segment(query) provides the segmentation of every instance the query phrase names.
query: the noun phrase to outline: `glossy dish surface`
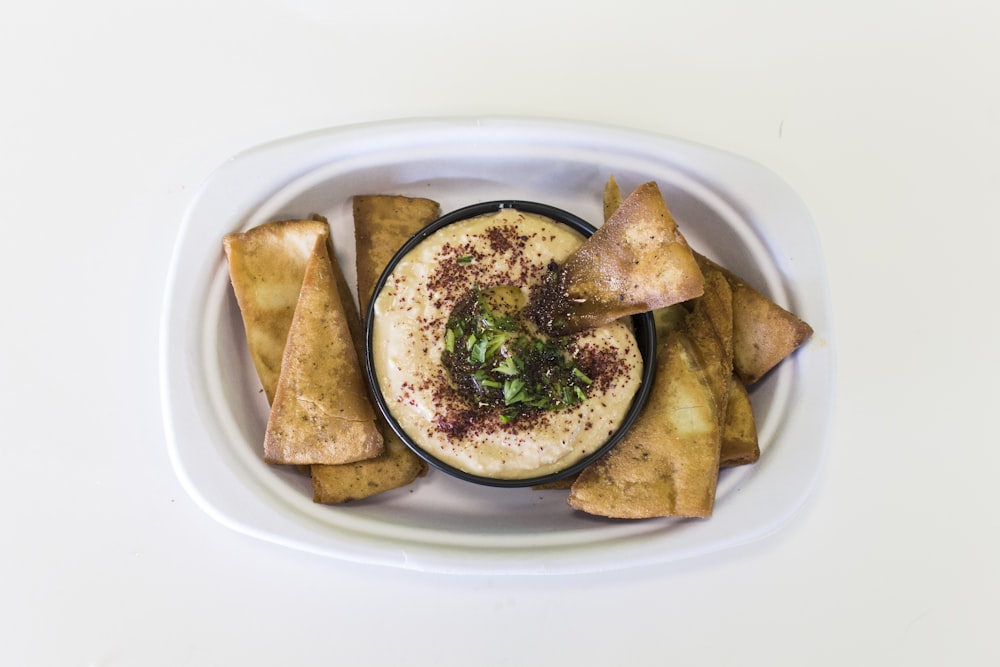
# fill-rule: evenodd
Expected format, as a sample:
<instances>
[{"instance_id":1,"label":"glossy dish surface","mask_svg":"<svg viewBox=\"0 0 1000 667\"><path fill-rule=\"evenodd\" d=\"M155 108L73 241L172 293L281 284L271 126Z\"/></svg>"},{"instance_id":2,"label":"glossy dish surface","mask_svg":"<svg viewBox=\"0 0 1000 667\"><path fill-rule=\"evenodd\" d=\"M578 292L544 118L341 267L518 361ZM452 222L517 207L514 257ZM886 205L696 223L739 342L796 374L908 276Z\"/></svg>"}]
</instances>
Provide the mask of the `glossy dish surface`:
<instances>
[{"instance_id":1,"label":"glossy dish surface","mask_svg":"<svg viewBox=\"0 0 1000 667\"><path fill-rule=\"evenodd\" d=\"M822 467L832 406L834 353L824 262L809 213L795 193L764 167L734 155L671 138L611 127L535 119L484 118L398 121L337 128L272 142L232 157L209 178L187 211L175 248L161 318L160 368L163 415L171 461L185 489L208 514L234 530L285 546L345 560L435 572L519 574L591 572L674 561L735 546L775 532L803 503ZM445 212L485 200L514 199L546 202L596 224L602 219L602 185L612 173L626 192L645 181L656 180L690 245L729 268L814 326L814 338L752 389L762 453L759 463L721 472L714 516L707 520L610 521L577 513L566 504L564 491L494 488L471 484L434 470L411 486L345 507L313 504L308 479L264 464L260 450L268 408L249 360L221 246L222 235L272 220L322 214L330 221L335 248L349 283L354 283L352 195L387 193L434 198Z\"/></svg>"}]
</instances>

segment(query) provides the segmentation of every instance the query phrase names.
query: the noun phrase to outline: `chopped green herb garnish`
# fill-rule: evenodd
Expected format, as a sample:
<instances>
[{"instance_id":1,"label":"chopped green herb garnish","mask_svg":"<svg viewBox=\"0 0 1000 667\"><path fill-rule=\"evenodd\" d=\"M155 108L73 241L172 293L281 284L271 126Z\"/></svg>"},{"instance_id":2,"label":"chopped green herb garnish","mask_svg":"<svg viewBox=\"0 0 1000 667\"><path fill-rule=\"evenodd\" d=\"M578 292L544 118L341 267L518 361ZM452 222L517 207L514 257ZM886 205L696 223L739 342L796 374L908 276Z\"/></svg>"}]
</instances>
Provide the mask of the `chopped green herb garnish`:
<instances>
[{"instance_id":1,"label":"chopped green herb garnish","mask_svg":"<svg viewBox=\"0 0 1000 667\"><path fill-rule=\"evenodd\" d=\"M462 256L457 258L457 263L464 265L471 264L474 258L470 255L465 255L467 256Z\"/></svg>"},{"instance_id":2,"label":"chopped green herb garnish","mask_svg":"<svg viewBox=\"0 0 1000 667\"><path fill-rule=\"evenodd\" d=\"M508 424L526 412L533 410L546 411L563 409L584 401L592 381L574 362L566 350L567 339L562 338L550 339L534 333L530 325L518 315L520 293L515 288L502 286L485 290L476 289L456 306L447 324L442 360L457 388L470 394L476 403L500 408L500 423ZM465 337L464 350L458 349L455 341Z\"/></svg>"},{"instance_id":3,"label":"chopped green herb garnish","mask_svg":"<svg viewBox=\"0 0 1000 667\"><path fill-rule=\"evenodd\" d=\"M469 359L473 364L481 365L485 362L487 357L486 352L491 339L487 337L484 337L477 340L472 346L469 351Z\"/></svg>"},{"instance_id":4,"label":"chopped green herb garnish","mask_svg":"<svg viewBox=\"0 0 1000 667\"><path fill-rule=\"evenodd\" d=\"M494 372L510 376L518 375L521 372L514 358L512 357L504 357L493 369Z\"/></svg>"},{"instance_id":5,"label":"chopped green herb garnish","mask_svg":"<svg viewBox=\"0 0 1000 667\"><path fill-rule=\"evenodd\" d=\"M506 405L512 405L525 399L523 392L525 384L523 380L515 379L507 379L503 385L503 391L504 401Z\"/></svg>"}]
</instances>

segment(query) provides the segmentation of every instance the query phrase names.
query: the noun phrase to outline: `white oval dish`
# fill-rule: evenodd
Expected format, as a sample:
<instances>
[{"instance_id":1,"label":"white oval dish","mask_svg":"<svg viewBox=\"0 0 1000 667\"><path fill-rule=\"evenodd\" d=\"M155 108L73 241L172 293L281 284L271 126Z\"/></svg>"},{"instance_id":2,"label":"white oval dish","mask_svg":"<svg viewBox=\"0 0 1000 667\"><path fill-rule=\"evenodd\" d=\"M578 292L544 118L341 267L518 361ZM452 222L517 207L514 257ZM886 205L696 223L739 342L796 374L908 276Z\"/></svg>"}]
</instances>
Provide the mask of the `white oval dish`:
<instances>
[{"instance_id":1,"label":"white oval dish","mask_svg":"<svg viewBox=\"0 0 1000 667\"><path fill-rule=\"evenodd\" d=\"M834 353L824 262L810 215L796 194L768 170L743 158L675 139L607 126L534 119L486 118L479 119L409 120L337 128L278 141L246 151L223 164L208 180L186 212L172 260L162 314L160 356L162 406L171 461L186 491L208 514L234 530L293 548L346 560L437 572L525 574L590 572L678 560L748 542L775 531L801 506L822 467L832 406ZM307 478L264 464L261 452L268 407L249 359L221 245L223 234L272 220L322 214L330 221L337 253L349 283L354 284L353 194L389 193L432 198L446 212L474 202L497 199L534 200L563 208L599 226L602 215L602 187L612 172L625 192L645 181L656 180L690 244L732 270L814 326L814 337L752 390L762 451L759 463L721 472L714 516L707 520L610 521L577 513L565 503L566 492L481 487L433 471L409 487L345 506L316 505Z\"/></svg>"}]
</instances>

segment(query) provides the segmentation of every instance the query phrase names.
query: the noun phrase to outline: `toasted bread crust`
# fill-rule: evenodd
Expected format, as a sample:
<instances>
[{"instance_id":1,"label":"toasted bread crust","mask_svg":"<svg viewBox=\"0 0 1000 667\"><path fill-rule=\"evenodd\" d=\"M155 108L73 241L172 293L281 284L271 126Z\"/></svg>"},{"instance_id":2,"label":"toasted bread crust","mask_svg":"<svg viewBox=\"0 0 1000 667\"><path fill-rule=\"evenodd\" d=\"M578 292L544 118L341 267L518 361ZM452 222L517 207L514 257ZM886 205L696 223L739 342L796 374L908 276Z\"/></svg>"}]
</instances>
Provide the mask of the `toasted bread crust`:
<instances>
[{"instance_id":1,"label":"toasted bread crust","mask_svg":"<svg viewBox=\"0 0 1000 667\"><path fill-rule=\"evenodd\" d=\"M370 458L382 452L383 439L375 425L375 413L369 401L348 319L354 303L345 305L342 301L335 274L339 269L331 258L326 238L318 238L307 266L282 359L281 370L264 440L264 457L267 462L283 464L338 464Z\"/></svg>"},{"instance_id":2,"label":"toasted bread crust","mask_svg":"<svg viewBox=\"0 0 1000 667\"><path fill-rule=\"evenodd\" d=\"M739 276L702 255L696 253L697 262L705 270L717 270L725 276L733 291L734 371L745 384L752 384L758 381L779 363L804 344L813 334L813 328L797 316L777 304L749 285Z\"/></svg>"},{"instance_id":3,"label":"toasted bread crust","mask_svg":"<svg viewBox=\"0 0 1000 667\"><path fill-rule=\"evenodd\" d=\"M223 249L227 258L231 281L243 321L250 355L268 400L272 403L279 376L283 353L307 265L318 239L329 237L329 226L324 222L313 220L286 220L266 223L247 231L228 234L223 238Z\"/></svg>"},{"instance_id":4,"label":"toasted bread crust","mask_svg":"<svg viewBox=\"0 0 1000 667\"><path fill-rule=\"evenodd\" d=\"M358 195L353 198L353 211L355 227L355 242L357 254L357 289L362 316L366 313L371 299L374 285L393 256L406 241L425 226L440 216L440 204L430 199L409 197L398 195Z\"/></svg>"},{"instance_id":5,"label":"toasted bread crust","mask_svg":"<svg viewBox=\"0 0 1000 667\"><path fill-rule=\"evenodd\" d=\"M575 252L568 258L561 269L561 281L568 303L567 327L574 330L600 325L622 317L661 308L699 296L703 290L703 276L691 250L668 208L656 183L650 182L639 187L618 206L603 225ZM615 204L605 195L609 207Z\"/></svg>"}]
</instances>

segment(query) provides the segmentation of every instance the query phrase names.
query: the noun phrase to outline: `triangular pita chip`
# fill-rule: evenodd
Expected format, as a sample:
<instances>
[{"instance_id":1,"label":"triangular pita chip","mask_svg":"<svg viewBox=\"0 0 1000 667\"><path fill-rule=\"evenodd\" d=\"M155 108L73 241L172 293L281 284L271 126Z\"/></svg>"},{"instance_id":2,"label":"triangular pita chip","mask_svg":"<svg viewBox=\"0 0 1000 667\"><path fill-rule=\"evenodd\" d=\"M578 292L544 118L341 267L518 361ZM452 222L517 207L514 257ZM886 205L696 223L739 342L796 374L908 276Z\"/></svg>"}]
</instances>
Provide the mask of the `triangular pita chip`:
<instances>
[{"instance_id":1,"label":"triangular pita chip","mask_svg":"<svg viewBox=\"0 0 1000 667\"><path fill-rule=\"evenodd\" d=\"M378 456L358 462L336 465L311 465L314 499L316 503L339 504L365 498L407 485L426 473L427 465L408 448L380 419L378 423L384 439L384 452Z\"/></svg>"},{"instance_id":2,"label":"triangular pita chip","mask_svg":"<svg viewBox=\"0 0 1000 667\"><path fill-rule=\"evenodd\" d=\"M704 271L719 270L729 282L733 292L734 348L734 371L745 384L753 384L808 340L813 332L812 327L792 313L770 300L735 274L703 256L695 254Z\"/></svg>"},{"instance_id":3,"label":"triangular pita chip","mask_svg":"<svg viewBox=\"0 0 1000 667\"><path fill-rule=\"evenodd\" d=\"M619 444L597 463L583 471L571 487L570 505L590 513L625 518L672 516L706 517L712 514L720 459L720 451L732 376L732 294L726 278L717 271L706 272L703 295L693 300L682 324L667 334L658 354L655 377L649 400L635 423Z\"/></svg>"},{"instance_id":4,"label":"triangular pita chip","mask_svg":"<svg viewBox=\"0 0 1000 667\"><path fill-rule=\"evenodd\" d=\"M273 401L286 340L298 299L306 266L318 240L327 238L330 230L325 222L310 220L290 220L266 223L247 231L225 235L222 244L228 261L230 276L243 321L250 355L269 402Z\"/></svg>"},{"instance_id":5,"label":"triangular pita chip","mask_svg":"<svg viewBox=\"0 0 1000 667\"><path fill-rule=\"evenodd\" d=\"M571 331L601 325L622 317L661 308L699 296L703 288L703 277L690 249L669 210L656 183L650 182L639 187L621 203L607 221L570 256L561 267L559 284L562 302L552 304L552 319L539 322L550 329Z\"/></svg>"},{"instance_id":6,"label":"triangular pita chip","mask_svg":"<svg viewBox=\"0 0 1000 667\"><path fill-rule=\"evenodd\" d=\"M605 222L610 219L613 214L620 206L622 202L622 197L620 188L613 174L611 174L606 182L603 194L603 213Z\"/></svg>"},{"instance_id":7,"label":"triangular pita chip","mask_svg":"<svg viewBox=\"0 0 1000 667\"><path fill-rule=\"evenodd\" d=\"M735 376L731 379L722 438L720 458L720 467L727 467L751 464L759 459L760 451L756 428L755 417L746 387Z\"/></svg>"},{"instance_id":8,"label":"triangular pita chip","mask_svg":"<svg viewBox=\"0 0 1000 667\"><path fill-rule=\"evenodd\" d=\"M382 451L383 439L375 425L375 414L369 401L347 315L353 308L353 302L346 306L342 302L335 273L340 271L331 258L327 238L319 238L316 243L305 273L282 361L280 375L265 436L264 455L266 462L283 464L345 463L374 457Z\"/></svg>"},{"instance_id":9,"label":"triangular pita chip","mask_svg":"<svg viewBox=\"0 0 1000 667\"><path fill-rule=\"evenodd\" d=\"M574 508L597 515L619 518L646 518L664 516L706 517L712 514L718 475L721 426L715 399L690 339L682 330L669 335L658 351L656 374L649 399L634 425L614 448L597 462L582 471L572 486L568 501Z\"/></svg>"},{"instance_id":10,"label":"triangular pita chip","mask_svg":"<svg viewBox=\"0 0 1000 667\"><path fill-rule=\"evenodd\" d=\"M392 257L409 238L440 215L440 205L432 200L394 195L363 195L354 197L353 204L357 266L357 289L362 313L366 312L376 282ZM365 498L409 484L427 472L428 466L399 439L379 413L376 417L376 423L383 437L384 447L383 453L371 459L338 465L312 465L311 470L315 502L329 504L342 503ZM355 338L359 359L364 359L362 334L358 333ZM361 321L358 317L356 328L360 331Z\"/></svg>"},{"instance_id":11,"label":"triangular pita chip","mask_svg":"<svg viewBox=\"0 0 1000 667\"><path fill-rule=\"evenodd\" d=\"M692 302L672 306L654 311L658 339L664 340L672 331L681 330L692 323L693 316L689 308L695 304L701 303L718 338L722 354L717 373L712 381L713 391L721 402L725 396L726 406L721 447L720 467L725 467L755 463L759 458L760 453L753 410L745 385L731 373L733 352L733 324L731 292L726 280L719 281L720 273L711 267L704 271L706 281L705 294ZM721 392L718 387L718 381L729 371L728 391Z\"/></svg>"},{"instance_id":12,"label":"triangular pita chip","mask_svg":"<svg viewBox=\"0 0 1000 667\"><path fill-rule=\"evenodd\" d=\"M719 271L711 270L705 273L705 290L703 295L691 301L691 310L685 320L684 329L692 343L716 402L720 424L724 423L730 383L733 372L733 322L732 293L728 282Z\"/></svg>"},{"instance_id":13,"label":"triangular pita chip","mask_svg":"<svg viewBox=\"0 0 1000 667\"><path fill-rule=\"evenodd\" d=\"M355 227L355 239L357 254L357 282L359 299L362 316L366 314L375 284L393 256L409 238L440 216L440 206L437 202L423 198L415 198L398 195L361 195L353 197L353 211Z\"/></svg>"}]
</instances>

